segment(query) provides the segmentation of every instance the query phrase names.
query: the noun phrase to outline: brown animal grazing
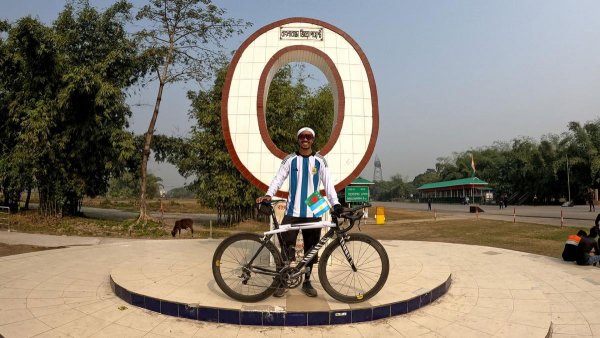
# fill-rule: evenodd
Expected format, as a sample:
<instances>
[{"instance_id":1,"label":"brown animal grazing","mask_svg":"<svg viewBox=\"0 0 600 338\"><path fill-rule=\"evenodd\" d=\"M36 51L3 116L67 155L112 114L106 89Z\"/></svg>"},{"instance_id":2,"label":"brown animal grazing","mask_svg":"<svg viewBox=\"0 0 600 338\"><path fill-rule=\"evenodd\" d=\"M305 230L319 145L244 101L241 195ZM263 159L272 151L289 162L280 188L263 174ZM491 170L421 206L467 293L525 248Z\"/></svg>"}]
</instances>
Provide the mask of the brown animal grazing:
<instances>
[{"instance_id":1,"label":"brown animal grazing","mask_svg":"<svg viewBox=\"0 0 600 338\"><path fill-rule=\"evenodd\" d=\"M184 219L181 219L176 221L173 229L171 233L174 238L176 233L179 233L179 237L181 234L181 230L184 229L189 229L191 233L192 238L193 236L193 220L188 218Z\"/></svg>"}]
</instances>

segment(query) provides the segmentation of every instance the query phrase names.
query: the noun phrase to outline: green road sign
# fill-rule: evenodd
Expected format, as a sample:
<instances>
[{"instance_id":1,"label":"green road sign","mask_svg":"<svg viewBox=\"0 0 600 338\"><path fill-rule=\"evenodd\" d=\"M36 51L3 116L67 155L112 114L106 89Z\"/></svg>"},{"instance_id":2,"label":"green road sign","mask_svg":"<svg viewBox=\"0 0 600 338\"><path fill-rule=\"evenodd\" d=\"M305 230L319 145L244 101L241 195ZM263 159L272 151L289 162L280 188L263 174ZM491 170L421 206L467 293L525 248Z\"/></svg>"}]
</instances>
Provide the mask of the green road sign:
<instances>
[{"instance_id":1,"label":"green road sign","mask_svg":"<svg viewBox=\"0 0 600 338\"><path fill-rule=\"evenodd\" d=\"M348 202L368 202L369 200L369 187L365 186L349 186L345 188L345 201Z\"/></svg>"}]
</instances>

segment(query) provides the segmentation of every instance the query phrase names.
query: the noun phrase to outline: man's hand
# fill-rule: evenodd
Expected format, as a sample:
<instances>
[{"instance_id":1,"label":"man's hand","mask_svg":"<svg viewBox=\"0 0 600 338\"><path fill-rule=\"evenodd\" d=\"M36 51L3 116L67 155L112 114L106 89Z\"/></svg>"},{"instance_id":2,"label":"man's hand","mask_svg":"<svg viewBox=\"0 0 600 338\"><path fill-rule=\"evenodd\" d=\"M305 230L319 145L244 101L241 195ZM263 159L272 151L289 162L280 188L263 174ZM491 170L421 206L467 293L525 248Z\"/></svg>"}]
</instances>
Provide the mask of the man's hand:
<instances>
[{"instance_id":1,"label":"man's hand","mask_svg":"<svg viewBox=\"0 0 600 338\"><path fill-rule=\"evenodd\" d=\"M333 210L332 214L337 217L342 213L344 208L343 207L341 204L336 204L333 206Z\"/></svg>"},{"instance_id":2,"label":"man's hand","mask_svg":"<svg viewBox=\"0 0 600 338\"><path fill-rule=\"evenodd\" d=\"M271 196L266 195L264 196L258 197L256 200L256 202L257 204L262 202L265 201L271 201Z\"/></svg>"}]
</instances>

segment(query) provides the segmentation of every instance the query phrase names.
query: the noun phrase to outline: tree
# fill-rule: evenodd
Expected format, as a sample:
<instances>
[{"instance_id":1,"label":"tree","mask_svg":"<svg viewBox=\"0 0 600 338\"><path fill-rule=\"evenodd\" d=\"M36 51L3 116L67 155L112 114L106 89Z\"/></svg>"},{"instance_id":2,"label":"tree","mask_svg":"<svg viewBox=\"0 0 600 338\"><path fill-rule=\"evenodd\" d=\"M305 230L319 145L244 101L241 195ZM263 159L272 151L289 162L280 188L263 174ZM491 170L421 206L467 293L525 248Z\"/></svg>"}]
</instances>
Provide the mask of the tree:
<instances>
[{"instance_id":1,"label":"tree","mask_svg":"<svg viewBox=\"0 0 600 338\"><path fill-rule=\"evenodd\" d=\"M51 134L56 122L56 98L60 89L60 63L59 54L52 30L31 17L24 17L8 28L6 43L3 43L0 74L3 92L3 114L6 118L3 122L7 133L3 141L4 154L1 166L5 203L15 208L19 200L20 193L36 180L37 186L46 181L43 174L55 168L40 168L39 163L49 152L53 141ZM43 191L48 193L44 197L57 190L49 188Z\"/></svg>"},{"instance_id":2,"label":"tree","mask_svg":"<svg viewBox=\"0 0 600 338\"><path fill-rule=\"evenodd\" d=\"M140 192L139 179L131 172L125 172L122 176L110 178L110 187L107 194L112 197L123 198L134 198L138 196ZM146 190L148 198L155 198L160 196L160 185L162 181L162 178L156 176L151 173L148 173L147 185Z\"/></svg>"},{"instance_id":3,"label":"tree","mask_svg":"<svg viewBox=\"0 0 600 338\"><path fill-rule=\"evenodd\" d=\"M193 191L192 191L187 187L178 187L172 189L168 191L167 196L170 198L194 198L195 196Z\"/></svg>"},{"instance_id":4,"label":"tree","mask_svg":"<svg viewBox=\"0 0 600 338\"><path fill-rule=\"evenodd\" d=\"M296 133L300 128L308 126L315 130L316 137L313 148L319 150L324 146L331 133L333 125L334 104L331 89L328 84L313 91L305 85L306 75L302 66L293 66L287 63L277 71L270 85L266 109L266 118L269 135L276 146L286 153L291 153L297 150L297 142Z\"/></svg>"},{"instance_id":5,"label":"tree","mask_svg":"<svg viewBox=\"0 0 600 338\"><path fill-rule=\"evenodd\" d=\"M428 168L424 173L423 173L416 176L413 180L413 185L417 188L425 184L430 183L441 181L439 174L437 173L435 169Z\"/></svg>"},{"instance_id":6,"label":"tree","mask_svg":"<svg viewBox=\"0 0 600 338\"><path fill-rule=\"evenodd\" d=\"M401 199L406 199L415 192L415 188L409 183L405 182L401 176L397 174L391 177L390 181L386 181L376 182L373 188L373 199L381 201L387 201Z\"/></svg>"},{"instance_id":7,"label":"tree","mask_svg":"<svg viewBox=\"0 0 600 338\"><path fill-rule=\"evenodd\" d=\"M127 36L123 26L129 18L130 5L121 0L100 14L85 1L67 4L52 28L46 27L33 18L25 17L8 30L7 39L2 45L0 84L2 95L0 99L7 105L2 114L7 114L11 129L9 153L2 157L2 168L3 190L19 193L36 185L40 194L40 211L47 215L62 215L63 211L77 213L83 195L93 196L106 192L108 179L133 152L132 134L124 131L130 112L125 102L124 88L134 83L143 71L136 57L137 53L136 45Z\"/></svg>"},{"instance_id":8,"label":"tree","mask_svg":"<svg viewBox=\"0 0 600 338\"><path fill-rule=\"evenodd\" d=\"M150 148L164 88L166 84L193 79L201 82L207 78L224 57L222 51L221 41L235 34L239 34L250 24L240 20L228 18L224 18L225 10L216 6L209 0L150 0L150 4L143 7L135 17L139 20L143 20L148 29L143 29L136 34L143 47L145 56L151 63L152 71L154 75L152 79L158 81L158 90L151 120L145 136L140 173L140 214L138 220L145 223L148 218L146 207L146 195L147 165L150 153Z\"/></svg>"},{"instance_id":9,"label":"tree","mask_svg":"<svg viewBox=\"0 0 600 338\"><path fill-rule=\"evenodd\" d=\"M565 143L566 149L565 158L568 157L572 183L574 186L578 187L577 192L581 195L586 194L588 187L600 187L600 120L586 123L582 126L577 122L570 122L568 125L569 132L565 135Z\"/></svg>"},{"instance_id":10,"label":"tree","mask_svg":"<svg viewBox=\"0 0 600 338\"><path fill-rule=\"evenodd\" d=\"M228 223L238 222L244 218L250 217L256 196L261 193L246 180L236 168L226 148L221 123L221 96L227 67L223 67L218 72L212 89L195 93L191 92L187 95L192 101L191 117L197 121L197 125L192 127L192 135L186 148L192 155L183 157L177 164L182 174L187 177L194 175L196 179L190 184L189 188L195 191L202 204L217 209L219 220Z\"/></svg>"},{"instance_id":11,"label":"tree","mask_svg":"<svg viewBox=\"0 0 600 338\"><path fill-rule=\"evenodd\" d=\"M54 24L59 49L64 59L64 84L58 96L58 108L62 115L58 129L60 146L67 150L64 155L57 157L66 164L65 203L71 214L75 212L83 195L94 197L107 192L109 176L120 170L124 159L134 155L133 135L125 130L131 113L125 101L124 89L133 85L145 71L143 62L139 59L137 45L129 37L124 27L131 18L130 14L131 4L122 0L111 6L103 12L99 12L84 1L75 6L67 5Z\"/></svg>"}]
</instances>

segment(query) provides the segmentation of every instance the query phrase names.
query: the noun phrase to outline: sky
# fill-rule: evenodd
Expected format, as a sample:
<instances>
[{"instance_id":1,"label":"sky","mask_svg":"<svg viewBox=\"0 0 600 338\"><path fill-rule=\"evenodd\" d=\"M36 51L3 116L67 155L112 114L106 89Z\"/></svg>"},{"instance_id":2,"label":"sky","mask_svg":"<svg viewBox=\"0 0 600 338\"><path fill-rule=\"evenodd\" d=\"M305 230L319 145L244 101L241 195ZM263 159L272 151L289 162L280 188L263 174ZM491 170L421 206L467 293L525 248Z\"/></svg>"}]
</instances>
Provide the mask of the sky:
<instances>
[{"instance_id":1,"label":"sky","mask_svg":"<svg viewBox=\"0 0 600 338\"><path fill-rule=\"evenodd\" d=\"M253 32L272 22L289 17L308 17L328 22L349 34L360 46L370 62L377 85L379 101L380 129L373 157L379 156L384 179L397 174L408 180L434 166L437 158L492 145L496 141L507 141L524 136L539 140L544 134L559 134L565 132L569 121L587 122L600 118L600 1L509 0L469 1L407 1L393 0L369 1L347 0L314 1L258 0L214 0L215 4L225 9L227 17L239 18L254 23L243 35L233 37L225 43L229 51L233 51ZM193 122L188 119L189 103L185 92L201 89L197 83L171 85L166 90L156 128L158 133L175 136L187 136ZM0 0L0 19L16 20L28 14L50 24L65 5L63 0L30 0L14 1ZM157 87L151 85L144 91L128 99L132 109L131 129L138 133L145 132L149 123ZM167 190L184 184L186 180L177 174L174 166L151 163L149 169L162 179ZM372 158L361 175L368 179L373 179L374 167ZM103 10L113 2L105 0L89 0L93 6ZM133 5L138 8L148 1L136 0Z\"/></svg>"}]
</instances>

